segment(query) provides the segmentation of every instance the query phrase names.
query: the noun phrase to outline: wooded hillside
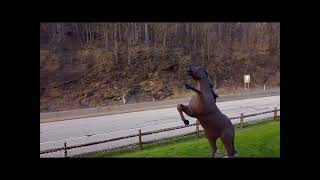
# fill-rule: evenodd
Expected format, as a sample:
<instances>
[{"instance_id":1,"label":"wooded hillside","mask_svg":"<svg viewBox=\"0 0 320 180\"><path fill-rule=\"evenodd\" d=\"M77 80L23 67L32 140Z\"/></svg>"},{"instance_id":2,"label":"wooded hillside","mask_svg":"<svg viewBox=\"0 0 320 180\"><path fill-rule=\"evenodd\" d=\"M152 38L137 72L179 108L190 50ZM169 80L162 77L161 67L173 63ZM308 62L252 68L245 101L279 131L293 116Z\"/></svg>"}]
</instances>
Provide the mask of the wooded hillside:
<instances>
[{"instance_id":1,"label":"wooded hillside","mask_svg":"<svg viewBox=\"0 0 320 180\"><path fill-rule=\"evenodd\" d=\"M251 87L265 84L280 85L280 23L133 23L40 23L40 111L66 110L79 108L123 104L123 95L128 103L157 100L179 97L187 92L182 85L191 80L185 75L186 67L200 64L206 67L216 89L237 88L243 87L243 74L251 74Z\"/></svg>"}]
</instances>

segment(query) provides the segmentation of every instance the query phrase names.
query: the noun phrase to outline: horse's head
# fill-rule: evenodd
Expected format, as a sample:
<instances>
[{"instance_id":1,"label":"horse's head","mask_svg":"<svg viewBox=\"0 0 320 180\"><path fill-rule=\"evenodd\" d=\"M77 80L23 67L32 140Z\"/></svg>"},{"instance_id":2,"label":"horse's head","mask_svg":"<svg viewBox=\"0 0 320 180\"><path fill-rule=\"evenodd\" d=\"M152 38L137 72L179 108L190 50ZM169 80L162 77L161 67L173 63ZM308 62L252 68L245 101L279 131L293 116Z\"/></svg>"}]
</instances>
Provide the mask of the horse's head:
<instances>
[{"instance_id":1,"label":"horse's head","mask_svg":"<svg viewBox=\"0 0 320 180\"><path fill-rule=\"evenodd\" d=\"M208 74L206 70L201 66L196 66L194 67L189 67L187 71L187 74L193 78L195 80L209 79L208 78Z\"/></svg>"}]
</instances>

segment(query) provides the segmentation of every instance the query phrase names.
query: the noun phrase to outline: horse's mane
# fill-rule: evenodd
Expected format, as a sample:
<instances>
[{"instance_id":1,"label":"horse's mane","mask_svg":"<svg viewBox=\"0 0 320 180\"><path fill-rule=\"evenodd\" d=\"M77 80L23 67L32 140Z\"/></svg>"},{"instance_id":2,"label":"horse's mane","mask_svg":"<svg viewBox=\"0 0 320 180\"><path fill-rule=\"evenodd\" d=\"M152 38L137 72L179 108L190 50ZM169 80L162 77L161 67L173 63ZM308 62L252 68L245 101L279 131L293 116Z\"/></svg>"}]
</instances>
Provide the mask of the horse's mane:
<instances>
[{"instance_id":1,"label":"horse's mane","mask_svg":"<svg viewBox=\"0 0 320 180\"><path fill-rule=\"evenodd\" d=\"M207 76L210 88L214 97L214 99L217 99L219 96L214 92L213 88L213 84L211 80L209 80L208 72L206 71L205 70L206 76Z\"/></svg>"},{"instance_id":2,"label":"horse's mane","mask_svg":"<svg viewBox=\"0 0 320 180\"><path fill-rule=\"evenodd\" d=\"M209 79L208 82L209 80L209 85L211 89L213 95L216 100L219 96L214 92L213 88L213 84Z\"/></svg>"}]
</instances>

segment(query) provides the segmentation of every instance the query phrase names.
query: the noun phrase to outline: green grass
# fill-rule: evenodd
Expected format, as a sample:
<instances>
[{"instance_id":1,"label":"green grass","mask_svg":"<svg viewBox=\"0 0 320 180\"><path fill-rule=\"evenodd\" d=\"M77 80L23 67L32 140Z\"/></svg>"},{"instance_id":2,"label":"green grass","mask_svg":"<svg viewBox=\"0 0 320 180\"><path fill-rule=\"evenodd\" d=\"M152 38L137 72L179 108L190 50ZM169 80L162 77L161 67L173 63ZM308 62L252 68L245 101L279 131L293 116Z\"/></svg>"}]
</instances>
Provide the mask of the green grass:
<instances>
[{"instance_id":1,"label":"green grass","mask_svg":"<svg viewBox=\"0 0 320 180\"><path fill-rule=\"evenodd\" d=\"M190 135L185 137L165 142L143 145L143 150L138 149L138 148L122 150L118 150L113 152L95 153L91 154L85 157L211 157L211 151L207 139L203 135L198 139L195 138L195 135ZM280 121L267 121L269 122L257 123L257 124L248 126L242 129L238 128L236 130L235 146L239 156L242 157L280 157ZM218 150L216 156L226 156L225 150L219 138L217 144Z\"/></svg>"}]
</instances>

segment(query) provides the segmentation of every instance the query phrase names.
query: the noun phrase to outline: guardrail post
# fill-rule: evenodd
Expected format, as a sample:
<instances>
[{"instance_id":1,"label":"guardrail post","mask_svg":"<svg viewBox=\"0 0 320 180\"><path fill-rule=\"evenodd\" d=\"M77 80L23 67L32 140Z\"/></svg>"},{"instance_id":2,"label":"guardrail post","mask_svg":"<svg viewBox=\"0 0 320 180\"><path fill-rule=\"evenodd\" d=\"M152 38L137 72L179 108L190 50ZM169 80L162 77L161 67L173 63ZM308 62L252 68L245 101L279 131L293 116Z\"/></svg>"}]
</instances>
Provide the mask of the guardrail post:
<instances>
[{"instance_id":1,"label":"guardrail post","mask_svg":"<svg viewBox=\"0 0 320 180\"><path fill-rule=\"evenodd\" d=\"M243 128L243 120L244 114L242 112L240 115L240 127Z\"/></svg>"},{"instance_id":2,"label":"guardrail post","mask_svg":"<svg viewBox=\"0 0 320 180\"><path fill-rule=\"evenodd\" d=\"M64 144L64 157L67 157L67 145L65 141Z\"/></svg>"},{"instance_id":3,"label":"guardrail post","mask_svg":"<svg viewBox=\"0 0 320 180\"><path fill-rule=\"evenodd\" d=\"M141 134L141 129L139 129L139 142L140 150L142 150L142 143L141 138L142 134L141 136L142 132Z\"/></svg>"},{"instance_id":4,"label":"guardrail post","mask_svg":"<svg viewBox=\"0 0 320 180\"><path fill-rule=\"evenodd\" d=\"M196 136L198 140L199 138L199 122L200 121L196 120Z\"/></svg>"},{"instance_id":5,"label":"guardrail post","mask_svg":"<svg viewBox=\"0 0 320 180\"><path fill-rule=\"evenodd\" d=\"M277 107L275 107L274 110L274 120L276 120L277 114Z\"/></svg>"}]
</instances>

